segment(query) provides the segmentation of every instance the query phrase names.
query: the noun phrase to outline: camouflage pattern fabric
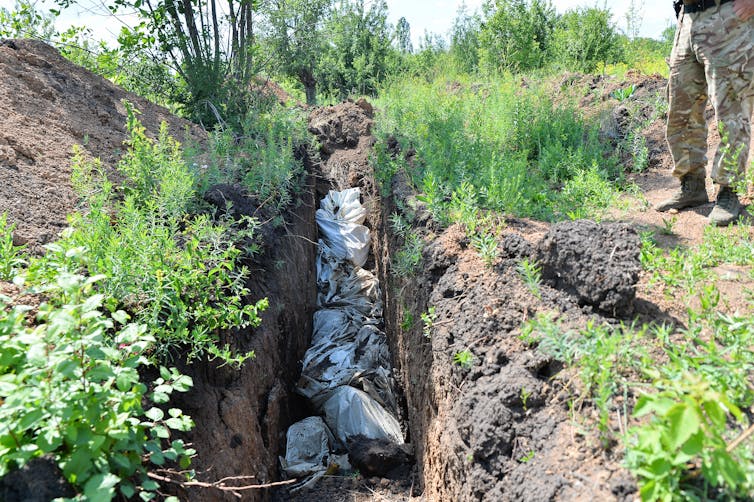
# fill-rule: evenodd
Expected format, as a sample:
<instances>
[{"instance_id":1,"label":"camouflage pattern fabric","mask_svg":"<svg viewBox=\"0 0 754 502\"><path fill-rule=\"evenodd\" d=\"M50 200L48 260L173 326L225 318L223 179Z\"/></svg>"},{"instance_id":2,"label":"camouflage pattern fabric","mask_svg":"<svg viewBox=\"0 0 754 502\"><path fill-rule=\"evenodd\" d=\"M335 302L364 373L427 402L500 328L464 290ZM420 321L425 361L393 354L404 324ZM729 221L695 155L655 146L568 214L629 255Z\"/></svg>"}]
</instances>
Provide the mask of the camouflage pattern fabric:
<instances>
[{"instance_id":1,"label":"camouflage pattern fabric","mask_svg":"<svg viewBox=\"0 0 754 502\"><path fill-rule=\"evenodd\" d=\"M708 98L713 105L718 123L722 125L729 142L717 149L711 174L712 180L721 185L731 185L746 170L751 139L751 119L754 106L754 16L743 22L733 10L733 1L700 12L681 14L670 61L669 102L667 137L674 163L673 175L679 177L691 173L703 173L707 162L707 127L704 118L704 111Z\"/></svg>"}]
</instances>

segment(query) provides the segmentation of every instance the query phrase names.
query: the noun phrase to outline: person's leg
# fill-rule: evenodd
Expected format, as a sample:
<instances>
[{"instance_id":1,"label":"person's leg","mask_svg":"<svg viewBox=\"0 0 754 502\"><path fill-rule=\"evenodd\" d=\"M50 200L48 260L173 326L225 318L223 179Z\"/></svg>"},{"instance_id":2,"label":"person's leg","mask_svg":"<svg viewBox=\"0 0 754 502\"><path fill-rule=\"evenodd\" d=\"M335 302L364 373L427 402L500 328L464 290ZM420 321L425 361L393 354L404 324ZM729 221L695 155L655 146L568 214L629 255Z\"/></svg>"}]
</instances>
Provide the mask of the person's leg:
<instances>
[{"instance_id":1,"label":"person's leg","mask_svg":"<svg viewBox=\"0 0 754 502\"><path fill-rule=\"evenodd\" d=\"M704 67L697 59L692 47L691 34L691 18L685 15L679 24L670 60L670 74L668 84L668 108L667 140L673 160L673 175L681 180L681 188L668 199L659 203L655 208L659 211L682 208L707 203L708 199L704 183L707 145L707 128L704 113L708 95L707 84Z\"/></svg>"},{"instance_id":2,"label":"person's leg","mask_svg":"<svg viewBox=\"0 0 754 502\"><path fill-rule=\"evenodd\" d=\"M710 216L710 223L718 225L726 225L736 220L742 208L735 192L735 185L742 179L748 165L751 142L751 119L754 106L754 18L745 22L740 20L731 6L726 4L720 10L715 21L720 24L714 27L713 34L704 46L709 48L704 57L706 75L710 85L710 96L721 133L722 140L716 151L711 177L720 187L716 205Z\"/></svg>"}]
</instances>

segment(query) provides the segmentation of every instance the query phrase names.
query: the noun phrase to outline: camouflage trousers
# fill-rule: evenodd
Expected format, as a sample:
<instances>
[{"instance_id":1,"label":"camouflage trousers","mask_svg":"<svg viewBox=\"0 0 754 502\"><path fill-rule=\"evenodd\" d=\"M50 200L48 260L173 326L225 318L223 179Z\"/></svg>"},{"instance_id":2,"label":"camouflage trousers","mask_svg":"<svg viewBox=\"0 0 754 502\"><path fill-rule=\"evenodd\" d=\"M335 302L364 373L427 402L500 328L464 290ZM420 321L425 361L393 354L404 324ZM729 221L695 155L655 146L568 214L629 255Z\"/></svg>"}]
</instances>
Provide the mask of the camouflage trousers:
<instances>
[{"instance_id":1,"label":"camouflage trousers","mask_svg":"<svg viewBox=\"0 0 754 502\"><path fill-rule=\"evenodd\" d=\"M708 99L713 104L717 121L727 139L716 151L711 177L719 185L729 185L737 181L747 167L751 137L751 121L754 104L754 16L743 22L733 10L733 1L701 12L681 14L670 61L670 74L668 86L669 100L667 138L674 163L673 175L679 177L691 173L704 173L707 161L707 129L704 112Z\"/></svg>"}]
</instances>

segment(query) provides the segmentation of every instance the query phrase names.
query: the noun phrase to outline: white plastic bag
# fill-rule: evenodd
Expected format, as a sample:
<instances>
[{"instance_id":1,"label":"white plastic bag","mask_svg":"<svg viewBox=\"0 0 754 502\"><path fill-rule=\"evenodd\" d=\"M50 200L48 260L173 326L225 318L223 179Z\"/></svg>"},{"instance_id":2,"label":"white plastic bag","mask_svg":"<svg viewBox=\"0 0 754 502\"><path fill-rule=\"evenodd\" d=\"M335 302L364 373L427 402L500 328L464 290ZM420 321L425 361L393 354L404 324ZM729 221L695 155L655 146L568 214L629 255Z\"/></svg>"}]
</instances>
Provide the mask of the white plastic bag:
<instances>
[{"instance_id":1,"label":"white plastic bag","mask_svg":"<svg viewBox=\"0 0 754 502\"><path fill-rule=\"evenodd\" d=\"M360 203L360 188L353 188L341 192L331 191L321 202L321 208L316 211L315 217L320 231L327 245L336 257L343 260L348 260L361 268L366 262L368 257L370 237L368 228L363 225L366 215L366 210Z\"/></svg>"},{"instance_id":2,"label":"white plastic bag","mask_svg":"<svg viewBox=\"0 0 754 502\"><path fill-rule=\"evenodd\" d=\"M281 466L289 477L302 477L318 472L325 472L329 464L330 446L333 438L324 421L319 417L309 417L290 426L287 432L286 457L280 458Z\"/></svg>"},{"instance_id":3,"label":"white plastic bag","mask_svg":"<svg viewBox=\"0 0 754 502\"><path fill-rule=\"evenodd\" d=\"M384 439L399 444L403 444L403 437L398 420L389 413L378 403L363 391L349 386L340 386L334 390L323 406L326 422L337 439L346 445L349 438L360 435L373 439Z\"/></svg>"}]
</instances>

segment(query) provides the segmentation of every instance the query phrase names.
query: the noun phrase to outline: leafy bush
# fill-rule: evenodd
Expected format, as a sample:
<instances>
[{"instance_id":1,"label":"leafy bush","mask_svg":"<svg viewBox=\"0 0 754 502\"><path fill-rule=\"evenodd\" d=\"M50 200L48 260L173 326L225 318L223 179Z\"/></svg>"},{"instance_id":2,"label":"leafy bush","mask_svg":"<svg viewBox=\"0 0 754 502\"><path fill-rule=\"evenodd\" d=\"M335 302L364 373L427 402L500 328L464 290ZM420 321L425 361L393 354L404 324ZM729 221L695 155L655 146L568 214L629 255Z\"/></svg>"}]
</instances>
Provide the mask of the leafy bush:
<instances>
[{"instance_id":1,"label":"leafy bush","mask_svg":"<svg viewBox=\"0 0 754 502\"><path fill-rule=\"evenodd\" d=\"M525 71L540 68L545 65L549 43L556 20L555 10L550 3L542 0L486 0L483 6L484 16L483 23L479 38L481 66L490 71Z\"/></svg>"},{"instance_id":2,"label":"leafy bush","mask_svg":"<svg viewBox=\"0 0 754 502\"><path fill-rule=\"evenodd\" d=\"M185 346L189 360L206 354L239 364L254 353L232 355L228 347L217 347L219 332L260 324L258 313L267 307L267 299L247 304L248 291L244 285L249 271L239 263L243 253L233 242L252 239L256 223L252 220L233 221L226 216L213 219L205 214L190 216L186 212L194 203L196 179L184 161L178 144L167 135L167 129L163 126L158 141L149 140L129 106L129 149L117 167L123 178L121 193L117 193L96 162L87 162L78 154L74 160L74 185L88 208L87 213L71 215L69 230L60 241L50 246L46 256L31 263L27 273L33 282L64 268L75 271L82 270L91 275L106 274L97 288L109 298L115 298L140 323L145 324L158 341L153 348L161 358L179 345Z\"/></svg>"},{"instance_id":3,"label":"leafy bush","mask_svg":"<svg viewBox=\"0 0 754 502\"><path fill-rule=\"evenodd\" d=\"M143 324L127 323L128 315L121 310L108 314L102 311L107 302L104 295L95 293L95 285L104 280L103 276L86 277L60 271L47 283L45 295L53 300L41 305L35 321L27 317L30 307L8 305L7 298L0 297L0 344L3 348L0 361L0 476L36 457L50 454L60 466L67 480L88 500L112 500L117 486L122 496L131 497L138 492L145 501L153 497L158 485L147 477L147 462L160 467L170 460L187 469L193 450L186 448L182 440L171 440L171 430L186 431L194 425L179 409L171 408L166 416L162 410L146 403L165 404L173 391L186 391L192 386L191 378L161 367L161 378L152 390L140 381L138 369L146 363L145 354L156 341Z\"/></svg>"},{"instance_id":4,"label":"leafy bush","mask_svg":"<svg viewBox=\"0 0 754 502\"><path fill-rule=\"evenodd\" d=\"M595 7L567 11L559 20L553 33L551 49L553 61L561 67L586 73L593 72L601 65L616 62L620 57L618 35L611 21L611 14L609 10Z\"/></svg>"}]
</instances>

